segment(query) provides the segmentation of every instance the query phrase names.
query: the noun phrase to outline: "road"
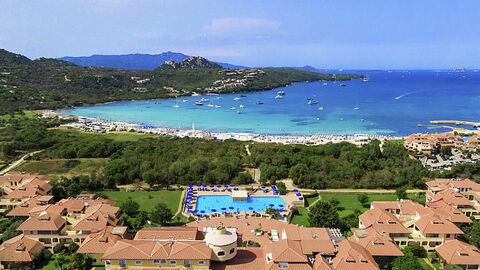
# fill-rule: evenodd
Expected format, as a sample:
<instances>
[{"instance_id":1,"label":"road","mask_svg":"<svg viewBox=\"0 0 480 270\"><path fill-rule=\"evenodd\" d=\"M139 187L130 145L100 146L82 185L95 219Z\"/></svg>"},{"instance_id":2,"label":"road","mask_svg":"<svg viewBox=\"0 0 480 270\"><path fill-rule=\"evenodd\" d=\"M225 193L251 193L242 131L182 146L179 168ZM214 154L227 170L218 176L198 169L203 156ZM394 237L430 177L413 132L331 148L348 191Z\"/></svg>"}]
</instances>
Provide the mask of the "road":
<instances>
[{"instance_id":1,"label":"road","mask_svg":"<svg viewBox=\"0 0 480 270\"><path fill-rule=\"evenodd\" d=\"M0 171L0 175L2 175L13 169L18 166L24 162L26 158L43 151L44 150L39 150L27 154L23 156L19 159L15 161L9 165L4 169Z\"/></svg>"}]
</instances>

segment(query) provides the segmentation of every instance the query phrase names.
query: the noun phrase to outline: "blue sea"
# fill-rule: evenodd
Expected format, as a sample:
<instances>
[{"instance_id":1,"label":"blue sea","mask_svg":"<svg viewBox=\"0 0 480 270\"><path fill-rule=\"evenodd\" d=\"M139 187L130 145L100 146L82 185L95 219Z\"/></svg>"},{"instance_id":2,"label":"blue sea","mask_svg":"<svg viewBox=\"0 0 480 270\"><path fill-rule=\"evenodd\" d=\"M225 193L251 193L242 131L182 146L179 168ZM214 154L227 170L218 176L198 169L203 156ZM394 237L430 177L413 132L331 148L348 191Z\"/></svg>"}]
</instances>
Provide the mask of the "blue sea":
<instances>
[{"instance_id":1,"label":"blue sea","mask_svg":"<svg viewBox=\"0 0 480 270\"><path fill-rule=\"evenodd\" d=\"M173 127L190 129L194 123L195 129L223 132L244 132L264 134L278 134L301 135L324 134L349 135L357 133L366 133L372 135L389 135L402 136L417 132L434 132L446 130L437 126L430 126L428 122L432 120L459 120L480 122L480 72L388 71L356 71L357 74L366 75L371 79L367 82L357 80L342 82L314 82L296 83L290 86L271 90L248 93L225 94L214 96L202 96L163 100L127 101L62 110L60 112L74 115L92 117L109 121L120 121L158 127ZM203 98L208 99L203 106L197 106L193 103ZM278 91L285 91L283 99L275 99ZM309 105L308 98L319 103ZM222 106L218 108L206 106L209 104ZM341 83L347 84L342 88ZM173 107L178 104L178 108Z\"/></svg>"}]
</instances>

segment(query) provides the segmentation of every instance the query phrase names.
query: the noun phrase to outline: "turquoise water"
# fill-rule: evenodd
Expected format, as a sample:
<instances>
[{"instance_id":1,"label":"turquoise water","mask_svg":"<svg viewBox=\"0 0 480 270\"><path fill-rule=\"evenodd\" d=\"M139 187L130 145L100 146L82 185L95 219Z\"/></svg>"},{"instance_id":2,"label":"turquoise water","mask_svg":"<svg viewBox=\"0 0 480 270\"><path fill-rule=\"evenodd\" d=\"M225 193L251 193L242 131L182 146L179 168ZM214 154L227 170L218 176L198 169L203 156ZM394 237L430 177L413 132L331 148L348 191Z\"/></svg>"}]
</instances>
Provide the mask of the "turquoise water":
<instances>
[{"instance_id":1,"label":"turquoise water","mask_svg":"<svg viewBox=\"0 0 480 270\"><path fill-rule=\"evenodd\" d=\"M342 88L339 83L327 82L297 83L287 87L266 91L241 94L229 94L214 96L189 97L165 100L127 101L63 110L61 112L75 115L93 117L109 121L120 121L152 126L191 129L193 123L196 129L225 132L244 132L264 134L283 134L300 135L323 134L350 134L361 133L391 135L407 135L414 132L443 131L442 128L426 126L419 127L418 124L427 125L429 120L453 120L480 121L480 72L450 73L444 72L422 71L367 72L362 71L356 73L370 76L369 83L358 80L344 82L348 85ZM209 99L201 106L195 106L194 102L203 98ZM279 90L286 93L283 99L274 99ZM307 97L317 101L315 105L308 105ZM208 107L207 104L217 105L222 107ZM173 108L177 103L180 108ZM259 100L265 104L258 105ZM245 108L239 108L242 103ZM241 100L234 100L237 96Z\"/></svg>"},{"instance_id":2,"label":"turquoise water","mask_svg":"<svg viewBox=\"0 0 480 270\"><path fill-rule=\"evenodd\" d=\"M206 213L211 213L214 208L217 212L238 211L248 211L265 212L266 208L284 209L284 202L283 198L279 197L271 196L258 196L248 197L248 201L233 201L232 197L228 195L202 195L197 197L196 208L201 214L202 209ZM273 203L273 207L269 205ZM233 206L233 209L229 208ZM223 207L226 210L222 210Z\"/></svg>"}]
</instances>

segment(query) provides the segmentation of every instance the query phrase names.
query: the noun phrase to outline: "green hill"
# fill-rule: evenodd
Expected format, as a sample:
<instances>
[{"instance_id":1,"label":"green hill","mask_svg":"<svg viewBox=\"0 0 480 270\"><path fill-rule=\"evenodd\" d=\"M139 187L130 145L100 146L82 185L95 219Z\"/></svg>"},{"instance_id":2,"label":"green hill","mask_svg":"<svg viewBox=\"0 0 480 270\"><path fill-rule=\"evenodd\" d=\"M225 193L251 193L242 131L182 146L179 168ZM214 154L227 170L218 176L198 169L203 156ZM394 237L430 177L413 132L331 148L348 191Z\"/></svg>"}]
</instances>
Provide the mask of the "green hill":
<instances>
[{"instance_id":1,"label":"green hill","mask_svg":"<svg viewBox=\"0 0 480 270\"><path fill-rule=\"evenodd\" d=\"M63 60L40 58L33 61L24 56L0 49L0 114L8 113L21 110L53 109L122 100L165 98L183 95L189 95L193 92L210 92L223 93L243 91L252 91L276 88L293 82L323 80L332 80L332 75L282 68L226 70L222 68L217 64L200 57L191 57L177 63L168 63L154 70L130 70L96 67L83 67ZM337 80L347 80L361 77L357 75L337 75Z\"/></svg>"}]
</instances>

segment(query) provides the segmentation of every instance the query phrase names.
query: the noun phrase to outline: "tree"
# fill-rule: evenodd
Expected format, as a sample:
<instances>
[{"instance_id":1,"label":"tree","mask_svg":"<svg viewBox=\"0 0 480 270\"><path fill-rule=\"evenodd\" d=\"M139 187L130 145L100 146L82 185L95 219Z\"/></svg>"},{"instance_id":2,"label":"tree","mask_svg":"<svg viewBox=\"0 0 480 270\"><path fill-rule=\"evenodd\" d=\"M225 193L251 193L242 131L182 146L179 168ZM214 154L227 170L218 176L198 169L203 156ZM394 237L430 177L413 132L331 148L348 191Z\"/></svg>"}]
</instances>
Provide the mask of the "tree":
<instances>
[{"instance_id":1,"label":"tree","mask_svg":"<svg viewBox=\"0 0 480 270\"><path fill-rule=\"evenodd\" d=\"M278 209L271 208L267 208L265 211L265 213L273 217L276 217L280 213Z\"/></svg>"},{"instance_id":2,"label":"tree","mask_svg":"<svg viewBox=\"0 0 480 270\"><path fill-rule=\"evenodd\" d=\"M417 259L417 258L409 254L405 254L407 255L401 257L397 257L393 262L392 266L392 270L406 270L419 269L423 269L422 265L420 263Z\"/></svg>"},{"instance_id":3,"label":"tree","mask_svg":"<svg viewBox=\"0 0 480 270\"><path fill-rule=\"evenodd\" d=\"M309 217L310 226L314 227L337 228L341 227L342 224L338 215L337 208L329 202L319 201L310 208Z\"/></svg>"},{"instance_id":4,"label":"tree","mask_svg":"<svg viewBox=\"0 0 480 270\"><path fill-rule=\"evenodd\" d=\"M369 199L367 194L363 193L359 194L358 193L357 199L361 204L364 208L368 208L369 206Z\"/></svg>"},{"instance_id":5,"label":"tree","mask_svg":"<svg viewBox=\"0 0 480 270\"><path fill-rule=\"evenodd\" d=\"M73 242L69 244L68 249L69 254L71 254L75 253L78 249L79 248L78 244L77 244Z\"/></svg>"},{"instance_id":6,"label":"tree","mask_svg":"<svg viewBox=\"0 0 480 270\"><path fill-rule=\"evenodd\" d=\"M57 243L53 248L53 252L56 254L61 253L65 250L65 247L63 243Z\"/></svg>"},{"instance_id":7,"label":"tree","mask_svg":"<svg viewBox=\"0 0 480 270\"><path fill-rule=\"evenodd\" d=\"M285 184L282 182L278 182L277 185L277 189L280 195L285 195L287 193L287 189Z\"/></svg>"},{"instance_id":8,"label":"tree","mask_svg":"<svg viewBox=\"0 0 480 270\"><path fill-rule=\"evenodd\" d=\"M88 270L92 268L93 259L86 254L75 253L71 255L70 262L68 265L69 269L84 270Z\"/></svg>"},{"instance_id":9,"label":"tree","mask_svg":"<svg viewBox=\"0 0 480 270\"><path fill-rule=\"evenodd\" d=\"M473 245L477 247L477 248L480 247L480 222L476 221L475 221L470 225L465 227L464 229L465 235L464 235L468 242Z\"/></svg>"},{"instance_id":10,"label":"tree","mask_svg":"<svg viewBox=\"0 0 480 270\"><path fill-rule=\"evenodd\" d=\"M397 188L395 192L398 199L405 199L407 198L406 187L400 187L398 188Z\"/></svg>"},{"instance_id":11,"label":"tree","mask_svg":"<svg viewBox=\"0 0 480 270\"><path fill-rule=\"evenodd\" d=\"M172 219L173 215L170 209L163 203L158 203L150 214L150 217L152 221L159 224L160 225L164 225L168 223Z\"/></svg>"},{"instance_id":12,"label":"tree","mask_svg":"<svg viewBox=\"0 0 480 270\"><path fill-rule=\"evenodd\" d=\"M463 268L458 265L446 265L444 268L444 270L463 270Z\"/></svg>"},{"instance_id":13,"label":"tree","mask_svg":"<svg viewBox=\"0 0 480 270\"><path fill-rule=\"evenodd\" d=\"M414 244L410 246L409 247L409 248L413 256L421 258L426 258L427 256L427 252L424 247L418 244Z\"/></svg>"},{"instance_id":14,"label":"tree","mask_svg":"<svg viewBox=\"0 0 480 270\"><path fill-rule=\"evenodd\" d=\"M121 211L131 217L135 217L138 212L139 206L139 204L130 197L128 199L123 202L120 206Z\"/></svg>"},{"instance_id":15,"label":"tree","mask_svg":"<svg viewBox=\"0 0 480 270\"><path fill-rule=\"evenodd\" d=\"M61 253L60 253L55 256L55 260L54 263L57 268L57 269L64 270L62 269L67 269L67 265L69 262L69 258L63 252Z\"/></svg>"}]
</instances>

